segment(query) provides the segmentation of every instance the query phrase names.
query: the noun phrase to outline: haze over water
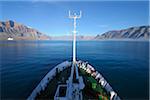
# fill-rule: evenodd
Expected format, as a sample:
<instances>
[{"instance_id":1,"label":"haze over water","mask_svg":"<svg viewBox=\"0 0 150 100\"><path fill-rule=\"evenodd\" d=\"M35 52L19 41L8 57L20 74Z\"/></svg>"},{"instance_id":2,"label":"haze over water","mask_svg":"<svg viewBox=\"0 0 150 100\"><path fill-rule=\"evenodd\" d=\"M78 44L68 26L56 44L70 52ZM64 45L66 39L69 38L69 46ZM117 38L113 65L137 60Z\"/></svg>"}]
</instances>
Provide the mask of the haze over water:
<instances>
[{"instance_id":1,"label":"haze over water","mask_svg":"<svg viewBox=\"0 0 150 100\"><path fill-rule=\"evenodd\" d=\"M149 51L149 42L143 41L144 42L128 41L77 41L77 59L84 60L82 61L87 61L97 69L105 78L122 99L148 99L148 88L149 82L148 84L149 63L148 59ZM66 60L72 60L72 41L18 41L20 42L12 41L0 41L1 58L1 64L0 68L1 72L1 93L2 99L20 99L27 98L29 95L46 73L58 64Z\"/></svg>"}]
</instances>

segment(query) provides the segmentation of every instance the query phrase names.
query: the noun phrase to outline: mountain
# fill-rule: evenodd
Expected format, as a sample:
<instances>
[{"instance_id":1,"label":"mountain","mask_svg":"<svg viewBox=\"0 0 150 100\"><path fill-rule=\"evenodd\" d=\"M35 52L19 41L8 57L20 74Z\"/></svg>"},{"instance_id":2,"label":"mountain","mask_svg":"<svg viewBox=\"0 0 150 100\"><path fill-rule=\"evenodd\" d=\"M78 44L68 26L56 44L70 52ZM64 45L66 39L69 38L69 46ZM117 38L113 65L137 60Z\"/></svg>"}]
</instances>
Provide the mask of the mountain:
<instances>
[{"instance_id":1,"label":"mountain","mask_svg":"<svg viewBox=\"0 0 150 100\"><path fill-rule=\"evenodd\" d=\"M50 38L50 37L32 28L26 26L22 24L20 24L11 20L9 20L5 22L0 21L0 40L7 40L9 38L13 38L15 40L49 40Z\"/></svg>"},{"instance_id":2,"label":"mountain","mask_svg":"<svg viewBox=\"0 0 150 100\"><path fill-rule=\"evenodd\" d=\"M0 21L0 40L6 40L14 38L12 39L15 40L72 40L72 35L67 36L56 36L50 37L38 31L37 30L30 27L28 27L22 24L20 24L11 20L9 20L5 22ZM150 26L141 26L137 27L131 27L126 29L118 30L114 30L106 32L102 34L98 34L97 36L85 36L79 35L77 36L77 40L92 40L115 39L149 39L150 35Z\"/></svg>"},{"instance_id":3,"label":"mountain","mask_svg":"<svg viewBox=\"0 0 150 100\"><path fill-rule=\"evenodd\" d=\"M131 27L126 29L118 30L114 30L106 32L102 34L97 35L95 38L96 40L99 39L97 40L102 39L149 39L150 33L150 26L141 26L137 27Z\"/></svg>"}]
</instances>

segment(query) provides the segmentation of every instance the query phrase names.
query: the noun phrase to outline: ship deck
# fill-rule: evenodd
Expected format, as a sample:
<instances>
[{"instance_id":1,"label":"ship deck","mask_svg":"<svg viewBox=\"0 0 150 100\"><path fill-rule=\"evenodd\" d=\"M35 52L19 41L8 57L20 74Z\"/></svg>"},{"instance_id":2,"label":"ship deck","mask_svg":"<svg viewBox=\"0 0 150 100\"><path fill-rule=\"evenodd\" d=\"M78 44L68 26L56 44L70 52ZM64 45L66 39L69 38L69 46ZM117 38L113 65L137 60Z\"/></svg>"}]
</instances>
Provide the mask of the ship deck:
<instances>
[{"instance_id":1,"label":"ship deck","mask_svg":"<svg viewBox=\"0 0 150 100\"><path fill-rule=\"evenodd\" d=\"M109 94L107 94L107 92L102 87L90 74L86 73L83 69L79 69L79 76L80 74L83 78L85 85L85 86L82 93L83 95L83 99L86 100L90 100L88 99L92 100L90 99L94 100L92 99L97 100L109 100L110 98Z\"/></svg>"},{"instance_id":2,"label":"ship deck","mask_svg":"<svg viewBox=\"0 0 150 100\"><path fill-rule=\"evenodd\" d=\"M107 95L107 93L95 79L83 70L81 69L79 69L79 75L82 76L85 84L85 86L82 92L83 96L83 100L87 100L91 99L94 100L92 99L97 100L109 100L110 97L108 93ZM57 86L60 84L66 84L66 82L68 79L70 75L71 71L71 67L69 67L65 69L56 75L48 84L44 91L41 91L40 94L37 95L36 100L53 100L54 98L55 92L56 94Z\"/></svg>"},{"instance_id":3,"label":"ship deck","mask_svg":"<svg viewBox=\"0 0 150 100\"><path fill-rule=\"evenodd\" d=\"M69 67L65 69L56 75L48 84L45 90L40 92L41 93L37 95L36 100L44 100L42 99L47 100L53 100L54 98L55 93L57 89L57 86L60 84L65 84L68 79L68 78L70 75L71 71L71 67Z\"/></svg>"}]
</instances>

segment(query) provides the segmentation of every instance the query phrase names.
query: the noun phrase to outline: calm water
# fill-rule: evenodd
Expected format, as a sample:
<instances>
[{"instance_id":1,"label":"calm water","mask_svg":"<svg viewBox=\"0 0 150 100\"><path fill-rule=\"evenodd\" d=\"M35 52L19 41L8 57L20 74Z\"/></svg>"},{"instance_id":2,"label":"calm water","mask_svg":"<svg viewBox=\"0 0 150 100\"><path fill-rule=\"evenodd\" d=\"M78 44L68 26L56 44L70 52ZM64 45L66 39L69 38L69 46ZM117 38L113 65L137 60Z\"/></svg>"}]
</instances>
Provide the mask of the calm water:
<instances>
[{"instance_id":1,"label":"calm water","mask_svg":"<svg viewBox=\"0 0 150 100\"><path fill-rule=\"evenodd\" d=\"M149 64L148 60L149 56L149 42L138 42L132 41L128 42L112 41L81 41L77 43L77 58L82 60L87 61L95 67L106 79L110 83L114 90L118 93L121 98L126 99L138 99L142 100L144 99L148 99L148 88L149 83L148 82ZM11 41L7 42L0 42L0 52L1 64L0 68L1 76L1 93L2 99L23 99L28 97L32 90L44 76L44 75L56 65L66 60L71 60L72 56L72 45L71 41L45 41L39 42L35 41L25 42L20 42Z\"/></svg>"}]
</instances>

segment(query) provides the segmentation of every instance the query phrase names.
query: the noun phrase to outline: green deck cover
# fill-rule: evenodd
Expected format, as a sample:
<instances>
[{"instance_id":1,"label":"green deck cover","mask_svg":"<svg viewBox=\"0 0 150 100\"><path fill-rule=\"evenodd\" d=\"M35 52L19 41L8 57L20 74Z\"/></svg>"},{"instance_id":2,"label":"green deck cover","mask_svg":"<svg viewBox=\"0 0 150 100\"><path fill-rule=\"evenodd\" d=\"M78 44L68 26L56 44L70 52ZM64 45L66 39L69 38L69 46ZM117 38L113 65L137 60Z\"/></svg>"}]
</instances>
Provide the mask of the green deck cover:
<instances>
[{"instance_id":1,"label":"green deck cover","mask_svg":"<svg viewBox=\"0 0 150 100\"><path fill-rule=\"evenodd\" d=\"M103 100L103 98L100 94L98 97L98 100Z\"/></svg>"},{"instance_id":2,"label":"green deck cover","mask_svg":"<svg viewBox=\"0 0 150 100\"><path fill-rule=\"evenodd\" d=\"M97 85L96 83L92 83L92 89L95 89Z\"/></svg>"},{"instance_id":3,"label":"green deck cover","mask_svg":"<svg viewBox=\"0 0 150 100\"><path fill-rule=\"evenodd\" d=\"M92 76L88 76L90 77L87 77L90 82L93 83L97 83L97 82Z\"/></svg>"},{"instance_id":4,"label":"green deck cover","mask_svg":"<svg viewBox=\"0 0 150 100\"><path fill-rule=\"evenodd\" d=\"M94 90L100 93L103 93L103 90L101 86L99 85L97 85L97 86Z\"/></svg>"},{"instance_id":5,"label":"green deck cover","mask_svg":"<svg viewBox=\"0 0 150 100\"><path fill-rule=\"evenodd\" d=\"M91 76L89 77L87 77L90 82L92 85L92 89L96 91L96 92L103 93L103 90L101 86L100 87L100 83L99 85L96 80Z\"/></svg>"},{"instance_id":6,"label":"green deck cover","mask_svg":"<svg viewBox=\"0 0 150 100\"><path fill-rule=\"evenodd\" d=\"M95 89L97 85L97 83L95 79L91 76L87 77L90 82L92 86L92 89Z\"/></svg>"},{"instance_id":7,"label":"green deck cover","mask_svg":"<svg viewBox=\"0 0 150 100\"><path fill-rule=\"evenodd\" d=\"M82 69L80 69L81 73L84 75L87 73Z\"/></svg>"},{"instance_id":8,"label":"green deck cover","mask_svg":"<svg viewBox=\"0 0 150 100\"><path fill-rule=\"evenodd\" d=\"M85 73L87 72L82 69L80 69L80 71L83 76L87 81L88 79L88 83L92 83L91 84L92 89L98 93L98 94L102 94L98 96L98 100L110 100L110 97L107 95L106 94L104 90L100 84L95 80L97 79L95 79L91 76L87 74L89 73ZM103 98L103 96L104 96L104 97Z\"/></svg>"}]
</instances>

